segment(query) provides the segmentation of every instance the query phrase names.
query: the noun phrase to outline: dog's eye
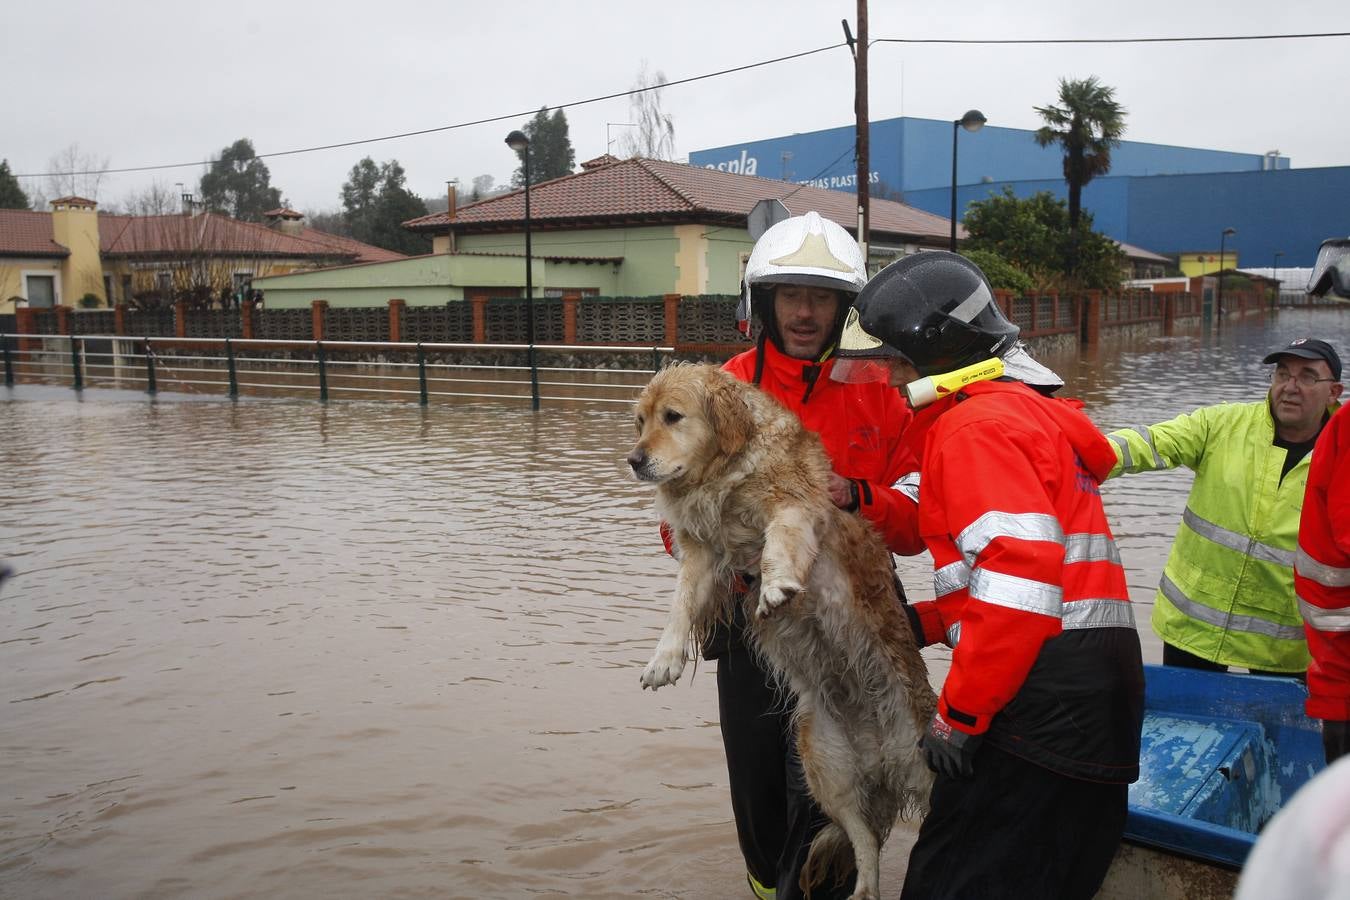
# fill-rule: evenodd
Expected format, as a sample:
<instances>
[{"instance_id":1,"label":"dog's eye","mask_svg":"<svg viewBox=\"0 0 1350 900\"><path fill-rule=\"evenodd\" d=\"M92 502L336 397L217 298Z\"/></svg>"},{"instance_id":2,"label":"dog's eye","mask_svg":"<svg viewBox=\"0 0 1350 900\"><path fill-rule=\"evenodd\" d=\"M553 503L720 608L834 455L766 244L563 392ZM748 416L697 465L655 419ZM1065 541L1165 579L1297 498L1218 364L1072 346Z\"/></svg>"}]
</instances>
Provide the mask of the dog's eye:
<instances>
[{"instance_id":1,"label":"dog's eye","mask_svg":"<svg viewBox=\"0 0 1350 900\"><path fill-rule=\"evenodd\" d=\"M642 431L644 423L644 419L642 416L638 416L635 421L635 425L636 429L639 433Z\"/></svg>"},{"instance_id":2,"label":"dog's eye","mask_svg":"<svg viewBox=\"0 0 1350 900\"><path fill-rule=\"evenodd\" d=\"M667 410L663 417L666 424L672 425L678 422L684 418L683 414L674 410Z\"/></svg>"}]
</instances>

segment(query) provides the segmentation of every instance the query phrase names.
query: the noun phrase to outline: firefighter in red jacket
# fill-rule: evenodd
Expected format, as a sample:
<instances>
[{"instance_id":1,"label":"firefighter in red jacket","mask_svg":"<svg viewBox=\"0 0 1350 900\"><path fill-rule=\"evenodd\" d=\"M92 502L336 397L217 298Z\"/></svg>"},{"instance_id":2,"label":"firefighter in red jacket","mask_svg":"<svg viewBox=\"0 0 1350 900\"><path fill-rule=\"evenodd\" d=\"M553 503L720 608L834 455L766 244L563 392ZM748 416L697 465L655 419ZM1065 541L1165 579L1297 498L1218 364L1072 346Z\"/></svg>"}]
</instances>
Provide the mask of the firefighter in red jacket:
<instances>
[{"instance_id":1,"label":"firefighter in red jacket","mask_svg":"<svg viewBox=\"0 0 1350 900\"><path fill-rule=\"evenodd\" d=\"M1350 752L1350 479L1350 419L1343 406L1326 424L1313 450L1301 516L1295 566L1295 590L1312 659L1307 674L1309 696L1305 706L1308 716L1322 719L1324 749L1328 765ZM1329 293L1350 300L1350 238L1323 242L1307 291L1316 297Z\"/></svg>"},{"instance_id":2,"label":"firefighter in red jacket","mask_svg":"<svg viewBox=\"0 0 1350 900\"><path fill-rule=\"evenodd\" d=\"M917 528L917 460L906 452L900 439L912 415L897 393L883 384L845 384L830 378L837 339L851 300L866 280L864 259L857 244L840 225L811 212L775 224L757 240L746 266L742 318L760 323L756 346L730 360L724 367L739 378L754 383L798 415L806 428L818 433L835 469L829 490L837 506L862 514L878 528L894 552L911 555L924 549ZM803 896L797 881L813 836L828 821L808 794L793 740L790 699L779 695L745 641L741 621L715 633L704 648L704 658L716 659L720 719L738 836L754 895L786 900ZM827 883L815 886L813 900L848 896L852 887Z\"/></svg>"},{"instance_id":3,"label":"firefighter in red jacket","mask_svg":"<svg viewBox=\"0 0 1350 900\"><path fill-rule=\"evenodd\" d=\"M1003 316L981 271L953 252L937 251L911 255L885 268L860 292L841 338L840 356L886 357L897 385L997 358L1005 377L971 384L920 409L910 434L924 434L919 530L934 559L935 600L912 605L924 645L943 640L953 647L952 664L922 746L936 777L928 814L910 857L902 898L1001 897L1090 898L1098 891L1124 831L1128 784L1137 779L1143 707L1142 659L1123 570L1102 506L1098 487L1116 461L1111 446L1075 403L1048 396L1062 381L1030 357L1017 341L1018 329Z\"/></svg>"}]
</instances>

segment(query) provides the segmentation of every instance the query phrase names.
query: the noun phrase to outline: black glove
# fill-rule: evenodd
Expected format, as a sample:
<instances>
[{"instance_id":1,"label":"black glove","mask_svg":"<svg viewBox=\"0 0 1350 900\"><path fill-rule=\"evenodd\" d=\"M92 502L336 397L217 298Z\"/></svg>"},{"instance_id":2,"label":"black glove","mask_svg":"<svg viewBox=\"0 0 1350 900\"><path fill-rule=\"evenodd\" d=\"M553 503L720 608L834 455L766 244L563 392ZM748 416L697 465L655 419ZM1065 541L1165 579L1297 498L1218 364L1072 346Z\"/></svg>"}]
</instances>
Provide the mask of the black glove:
<instances>
[{"instance_id":1,"label":"black glove","mask_svg":"<svg viewBox=\"0 0 1350 900\"><path fill-rule=\"evenodd\" d=\"M954 728L942 718L941 713L935 713L920 743L928 767L934 772L955 779L970 778L973 774L973 760L983 738L982 734L970 734Z\"/></svg>"},{"instance_id":2,"label":"black glove","mask_svg":"<svg viewBox=\"0 0 1350 900\"><path fill-rule=\"evenodd\" d=\"M1326 761L1328 765L1350 752L1350 721L1328 720L1322 720L1322 737Z\"/></svg>"}]
</instances>

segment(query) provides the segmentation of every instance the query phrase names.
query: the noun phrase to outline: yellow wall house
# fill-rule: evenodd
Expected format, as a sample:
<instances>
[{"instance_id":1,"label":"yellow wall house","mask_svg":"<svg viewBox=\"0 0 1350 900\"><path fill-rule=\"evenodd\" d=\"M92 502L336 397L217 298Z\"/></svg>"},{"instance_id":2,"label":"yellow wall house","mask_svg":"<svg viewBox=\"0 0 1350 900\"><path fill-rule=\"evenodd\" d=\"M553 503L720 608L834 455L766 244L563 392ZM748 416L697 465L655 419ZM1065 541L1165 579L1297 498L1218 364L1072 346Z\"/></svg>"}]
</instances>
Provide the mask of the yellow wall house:
<instances>
[{"instance_id":1,"label":"yellow wall house","mask_svg":"<svg viewBox=\"0 0 1350 900\"><path fill-rule=\"evenodd\" d=\"M1235 250L1227 250L1221 255L1218 251L1186 252L1178 254L1178 263L1182 274L1188 277L1217 274L1221 267L1225 270L1232 270L1238 268L1238 256Z\"/></svg>"},{"instance_id":2,"label":"yellow wall house","mask_svg":"<svg viewBox=\"0 0 1350 900\"><path fill-rule=\"evenodd\" d=\"M405 259L401 254L303 226L303 215L287 208L269 211L266 225L238 221L222 215L201 211L153 217L98 214L95 201L69 196L52 202L52 211L0 210L0 314L11 313L18 306L96 308L119 304L143 307L166 306L180 299L201 307L224 302L250 289L254 278L315 268Z\"/></svg>"}]
</instances>

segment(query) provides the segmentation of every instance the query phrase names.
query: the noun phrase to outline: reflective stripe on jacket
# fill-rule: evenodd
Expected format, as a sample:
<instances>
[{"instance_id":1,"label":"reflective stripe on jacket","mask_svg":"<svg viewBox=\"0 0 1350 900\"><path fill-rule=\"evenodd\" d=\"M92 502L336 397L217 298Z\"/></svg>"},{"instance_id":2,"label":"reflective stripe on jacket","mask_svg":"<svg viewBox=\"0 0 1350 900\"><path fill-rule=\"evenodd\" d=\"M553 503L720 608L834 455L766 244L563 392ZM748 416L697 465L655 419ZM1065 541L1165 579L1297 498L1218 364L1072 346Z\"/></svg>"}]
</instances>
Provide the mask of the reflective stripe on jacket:
<instances>
[{"instance_id":1,"label":"reflective stripe on jacket","mask_svg":"<svg viewBox=\"0 0 1350 900\"><path fill-rule=\"evenodd\" d=\"M1309 697L1305 709L1310 717L1342 721L1350 720L1350 413L1341 412L1333 415L1317 441L1309 474L1299 533L1299 546L1295 563L1295 588L1311 654L1308 676Z\"/></svg>"},{"instance_id":2,"label":"reflective stripe on jacket","mask_svg":"<svg viewBox=\"0 0 1350 900\"><path fill-rule=\"evenodd\" d=\"M1153 629L1164 641L1204 659L1224 665L1284 672L1300 672L1307 668L1308 651L1293 591L1293 570L1300 512L1311 458L1303 458L1280 480L1287 451L1274 445L1275 426L1266 401L1209 406L1156 425L1119 430L1108 434L1118 459L1109 476L1186 466L1196 475L1159 587L1152 617Z\"/></svg>"},{"instance_id":3,"label":"reflective stripe on jacket","mask_svg":"<svg viewBox=\"0 0 1350 900\"><path fill-rule=\"evenodd\" d=\"M978 384L919 413L920 420L937 415L925 442L919 528L934 559L935 603L954 654L938 707L953 726L972 733L986 732L993 745L1070 777L1128 783L1137 777L1143 686L1140 650L1123 571L1097 488L1114 460L1106 440L1072 402L1047 399L1016 381ZM939 639L925 624L925 639Z\"/></svg>"}]
</instances>

